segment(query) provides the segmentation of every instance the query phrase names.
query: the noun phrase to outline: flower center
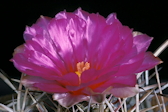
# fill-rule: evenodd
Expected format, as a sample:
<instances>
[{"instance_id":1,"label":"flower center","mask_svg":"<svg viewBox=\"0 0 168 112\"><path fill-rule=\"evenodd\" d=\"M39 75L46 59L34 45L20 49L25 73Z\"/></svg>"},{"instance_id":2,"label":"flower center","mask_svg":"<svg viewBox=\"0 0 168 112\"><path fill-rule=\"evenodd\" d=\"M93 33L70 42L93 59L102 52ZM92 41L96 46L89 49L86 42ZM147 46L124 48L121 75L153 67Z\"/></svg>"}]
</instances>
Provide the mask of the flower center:
<instances>
[{"instance_id":1,"label":"flower center","mask_svg":"<svg viewBox=\"0 0 168 112\"><path fill-rule=\"evenodd\" d=\"M77 71L75 73L80 77L83 71L84 72L86 69L87 71L90 67L90 63L86 62L78 62L76 65Z\"/></svg>"}]
</instances>

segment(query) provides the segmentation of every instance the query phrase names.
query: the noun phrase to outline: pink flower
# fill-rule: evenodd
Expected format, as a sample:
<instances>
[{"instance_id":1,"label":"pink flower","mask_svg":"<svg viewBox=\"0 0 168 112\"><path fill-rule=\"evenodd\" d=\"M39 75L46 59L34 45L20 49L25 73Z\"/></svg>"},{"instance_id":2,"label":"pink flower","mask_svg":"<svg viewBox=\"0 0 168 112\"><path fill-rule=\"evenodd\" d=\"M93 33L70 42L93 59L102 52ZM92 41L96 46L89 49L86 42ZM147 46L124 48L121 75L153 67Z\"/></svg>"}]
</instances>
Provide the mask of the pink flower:
<instances>
[{"instance_id":1,"label":"pink flower","mask_svg":"<svg viewBox=\"0 0 168 112\"><path fill-rule=\"evenodd\" d=\"M26 74L21 81L25 86L31 89L43 91L50 93L54 93L53 99L58 101L62 105L66 107L88 99L92 96L93 101L98 102L103 101L106 94L112 94L117 97L121 97L121 98L134 96L139 90L136 84L136 73L153 68L157 64L161 63L160 59L155 57L151 52L145 52L153 39L145 34L134 32L128 26L123 26L117 18L115 13L110 14L106 19L98 14L91 14L79 9L72 13L64 11L57 14L55 18L43 17L43 16L34 24L30 27L26 27L24 34L25 43L15 49L12 60L16 68L20 71Z\"/></svg>"}]
</instances>

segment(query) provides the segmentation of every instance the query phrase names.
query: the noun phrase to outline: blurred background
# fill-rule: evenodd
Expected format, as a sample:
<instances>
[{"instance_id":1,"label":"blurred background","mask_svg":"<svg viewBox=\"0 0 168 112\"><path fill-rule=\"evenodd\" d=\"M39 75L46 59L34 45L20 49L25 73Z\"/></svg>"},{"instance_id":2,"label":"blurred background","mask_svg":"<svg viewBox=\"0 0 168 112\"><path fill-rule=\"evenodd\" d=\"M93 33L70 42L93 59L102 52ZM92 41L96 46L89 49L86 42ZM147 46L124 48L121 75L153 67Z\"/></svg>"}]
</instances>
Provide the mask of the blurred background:
<instances>
[{"instance_id":1,"label":"blurred background","mask_svg":"<svg viewBox=\"0 0 168 112\"><path fill-rule=\"evenodd\" d=\"M12 57L13 50L18 46L24 43L23 37L23 33L26 25L30 26L42 15L52 17L59 12L65 10L69 12L72 12L81 6L82 9L91 13L98 13L103 16L106 17L113 12L117 13L118 18L122 24L128 26L136 31L139 31L148 35L154 38L148 50L154 52L168 37L168 2L163 2L156 0L149 0L144 2L139 0L139 1L130 2L126 0L122 1L113 0L85 1L73 0L75 1L67 0L52 0L48 1L44 0L32 0L14 1L10 0L12 1L0 2L1 20L0 28L1 26L0 35L0 68L4 71L11 77L16 78L20 77L21 73L14 68L13 63L9 61ZM161 80L168 80L168 48L159 57L165 62L158 66L162 68L160 74ZM12 91L0 79L0 95L6 94Z\"/></svg>"}]
</instances>

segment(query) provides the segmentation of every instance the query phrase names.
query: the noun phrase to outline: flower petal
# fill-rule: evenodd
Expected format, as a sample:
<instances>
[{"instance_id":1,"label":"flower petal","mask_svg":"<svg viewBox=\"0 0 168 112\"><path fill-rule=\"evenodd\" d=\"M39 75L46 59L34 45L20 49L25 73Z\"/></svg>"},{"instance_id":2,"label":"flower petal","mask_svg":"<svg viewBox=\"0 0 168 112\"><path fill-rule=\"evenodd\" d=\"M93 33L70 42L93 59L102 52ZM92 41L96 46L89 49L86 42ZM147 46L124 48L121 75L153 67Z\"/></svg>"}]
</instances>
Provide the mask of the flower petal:
<instances>
[{"instance_id":1,"label":"flower petal","mask_svg":"<svg viewBox=\"0 0 168 112\"><path fill-rule=\"evenodd\" d=\"M25 45L25 49L29 51L26 52L32 51L35 51L45 55L55 64L55 68L54 69L58 70L59 68L59 75L62 75L67 73L67 72L64 62L60 57L56 51L56 50L49 40L47 41L46 39L42 39L42 36L41 38L30 40L32 41L27 41ZM43 43L42 45L39 43ZM28 53L24 53L26 54ZM34 63L33 61L32 63Z\"/></svg>"},{"instance_id":2,"label":"flower petal","mask_svg":"<svg viewBox=\"0 0 168 112\"><path fill-rule=\"evenodd\" d=\"M69 73L61 77L59 77L56 79L54 80L56 80L60 83L65 86L70 86L68 85L73 86L79 86L80 82L79 84L79 78L77 74L75 73Z\"/></svg>"},{"instance_id":3,"label":"flower petal","mask_svg":"<svg viewBox=\"0 0 168 112\"><path fill-rule=\"evenodd\" d=\"M107 81L103 84L94 89L94 92L101 93L107 89L109 87L114 88L114 86L119 85L124 85L128 87L134 87L136 84L136 75L135 74L131 74L131 75L122 76L118 76L112 75L112 76L107 79L109 80L105 80Z\"/></svg>"},{"instance_id":4,"label":"flower petal","mask_svg":"<svg viewBox=\"0 0 168 112\"><path fill-rule=\"evenodd\" d=\"M55 64L49 59L44 55L39 53L35 51L29 51L31 52L27 52L27 54L19 53L15 54L13 59L12 60L14 63L15 67L16 67L21 71L24 73L35 76L39 76L50 80L54 80L59 74L59 70L58 72L55 66L54 68ZM28 57L26 56L29 56L29 53L34 56ZM47 75L50 74L50 76Z\"/></svg>"},{"instance_id":5,"label":"flower petal","mask_svg":"<svg viewBox=\"0 0 168 112\"><path fill-rule=\"evenodd\" d=\"M136 46L138 53L143 52L145 52L148 48L153 38L150 37L144 34L142 34L135 36L133 39L133 44Z\"/></svg>"},{"instance_id":6,"label":"flower petal","mask_svg":"<svg viewBox=\"0 0 168 112\"><path fill-rule=\"evenodd\" d=\"M76 65L73 64L76 62L76 61L73 48L71 41L69 38L68 34L68 30L66 29L68 25L68 20L61 19L59 20L54 20L56 19L52 20L51 21L48 27L48 30L51 38L54 43L53 43L55 46L57 53L64 62L67 67L68 72L73 72L75 69ZM62 38L59 38L60 37Z\"/></svg>"},{"instance_id":7,"label":"flower petal","mask_svg":"<svg viewBox=\"0 0 168 112\"><path fill-rule=\"evenodd\" d=\"M67 108L72 106L82 101L88 101L90 97L89 96L81 95L73 95L69 93L65 93L59 94L61 93L55 93L53 96L53 100L55 100L59 102L59 104Z\"/></svg>"},{"instance_id":8,"label":"flower petal","mask_svg":"<svg viewBox=\"0 0 168 112\"><path fill-rule=\"evenodd\" d=\"M97 61L97 57L96 59L99 49L98 45L101 44L103 38L100 37L100 34L101 36L103 30L107 24L106 25L105 18L98 14L89 14L89 15L85 21L86 21L86 28L84 37L86 38L87 46L87 52L86 56L87 60L85 60L93 64L94 66Z\"/></svg>"},{"instance_id":9,"label":"flower petal","mask_svg":"<svg viewBox=\"0 0 168 112\"><path fill-rule=\"evenodd\" d=\"M137 73L147 70L151 69L155 66L161 63L163 62L159 59L159 58L154 56L151 52L146 52L144 58L143 62L140 67L136 70L136 74Z\"/></svg>"},{"instance_id":10,"label":"flower petal","mask_svg":"<svg viewBox=\"0 0 168 112\"><path fill-rule=\"evenodd\" d=\"M117 84L118 85L113 85L114 88L111 89L111 93L116 97L123 98L132 97L136 95L139 91L139 89L137 85L135 87L131 87L123 85Z\"/></svg>"},{"instance_id":11,"label":"flower petal","mask_svg":"<svg viewBox=\"0 0 168 112\"><path fill-rule=\"evenodd\" d=\"M104 68L108 65L112 67L113 66L115 66L124 59L129 52L130 55L130 49L132 49L133 43L132 34L132 30L127 27L118 28L118 25L114 23L104 28L104 29L101 35L103 35L101 43L98 47L99 48L96 56L97 58L96 64L96 68L101 67L99 68ZM123 33L120 33L121 32ZM105 49L107 50L104 50ZM130 60L130 57L129 58ZM105 59L107 60L104 60Z\"/></svg>"},{"instance_id":12,"label":"flower petal","mask_svg":"<svg viewBox=\"0 0 168 112\"><path fill-rule=\"evenodd\" d=\"M56 81L47 80L40 77L32 76L28 75L24 75L21 81L21 83L26 87L27 87L32 90L36 90L45 91L50 93L54 93L56 92L58 93L67 92L68 90L59 85Z\"/></svg>"},{"instance_id":13,"label":"flower petal","mask_svg":"<svg viewBox=\"0 0 168 112\"><path fill-rule=\"evenodd\" d=\"M52 18L43 16L42 16L37 20L36 24L34 24L30 27L26 27L26 29L23 36L24 36L24 39L25 41L30 40L35 37L36 37L36 35L40 34L42 30L47 30L47 26L49 22Z\"/></svg>"},{"instance_id":14,"label":"flower petal","mask_svg":"<svg viewBox=\"0 0 168 112\"><path fill-rule=\"evenodd\" d=\"M110 25L116 23L120 26L122 25L118 19L117 18L117 14L116 13L113 13L109 14L106 20L106 23Z\"/></svg>"},{"instance_id":15,"label":"flower petal","mask_svg":"<svg viewBox=\"0 0 168 112\"><path fill-rule=\"evenodd\" d=\"M94 69L90 69L86 71L84 71L81 75L81 83L86 83L90 81L93 81L97 76L97 71Z\"/></svg>"},{"instance_id":16,"label":"flower petal","mask_svg":"<svg viewBox=\"0 0 168 112\"><path fill-rule=\"evenodd\" d=\"M69 21L67 28L68 36L68 38L71 43L71 45L73 49L73 53L76 63L79 62L85 61L84 60L86 56L87 50L87 41L85 35L86 26L86 22L79 18L73 18L72 20L72 17ZM82 49L82 53L81 51Z\"/></svg>"},{"instance_id":17,"label":"flower petal","mask_svg":"<svg viewBox=\"0 0 168 112\"><path fill-rule=\"evenodd\" d=\"M74 12L75 14L76 15L86 21L87 21L87 20L89 16L91 14L85 11L80 8L79 8Z\"/></svg>"},{"instance_id":18,"label":"flower petal","mask_svg":"<svg viewBox=\"0 0 168 112\"><path fill-rule=\"evenodd\" d=\"M85 89L82 91L86 94L90 95L94 95L95 93L98 94L99 92L99 94L106 90L107 88L111 86L112 85L105 85L107 81L108 81L110 76L115 74L116 72L117 71L112 71L103 75L101 75L100 76L101 72L102 71L98 71L97 74L98 77L95 79L85 84L82 84L82 86L86 88L91 88L89 89ZM100 72L100 74L98 73ZM100 90L102 91L99 91Z\"/></svg>"},{"instance_id":19,"label":"flower petal","mask_svg":"<svg viewBox=\"0 0 168 112\"><path fill-rule=\"evenodd\" d=\"M141 65L143 61L144 57L144 53L143 52L139 54L128 60L125 61L127 62L122 62L120 66L119 65L119 69L118 72L114 75L117 76L125 76L129 75L133 73L135 73L135 72Z\"/></svg>"}]
</instances>

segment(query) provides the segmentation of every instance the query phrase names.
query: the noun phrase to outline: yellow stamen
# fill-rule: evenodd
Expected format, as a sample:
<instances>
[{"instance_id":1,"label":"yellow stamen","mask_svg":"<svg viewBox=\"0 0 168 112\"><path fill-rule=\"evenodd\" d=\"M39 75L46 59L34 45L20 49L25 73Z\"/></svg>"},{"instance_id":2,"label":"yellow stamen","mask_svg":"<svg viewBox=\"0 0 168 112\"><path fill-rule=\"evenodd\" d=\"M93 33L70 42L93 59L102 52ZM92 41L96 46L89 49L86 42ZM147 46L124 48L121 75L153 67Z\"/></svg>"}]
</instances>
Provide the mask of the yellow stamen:
<instances>
[{"instance_id":1,"label":"yellow stamen","mask_svg":"<svg viewBox=\"0 0 168 112\"><path fill-rule=\"evenodd\" d=\"M90 67L90 63L86 62L85 63L83 62L78 62L76 66L77 70L75 73L80 77L83 71L84 72L86 69L87 71Z\"/></svg>"}]
</instances>

